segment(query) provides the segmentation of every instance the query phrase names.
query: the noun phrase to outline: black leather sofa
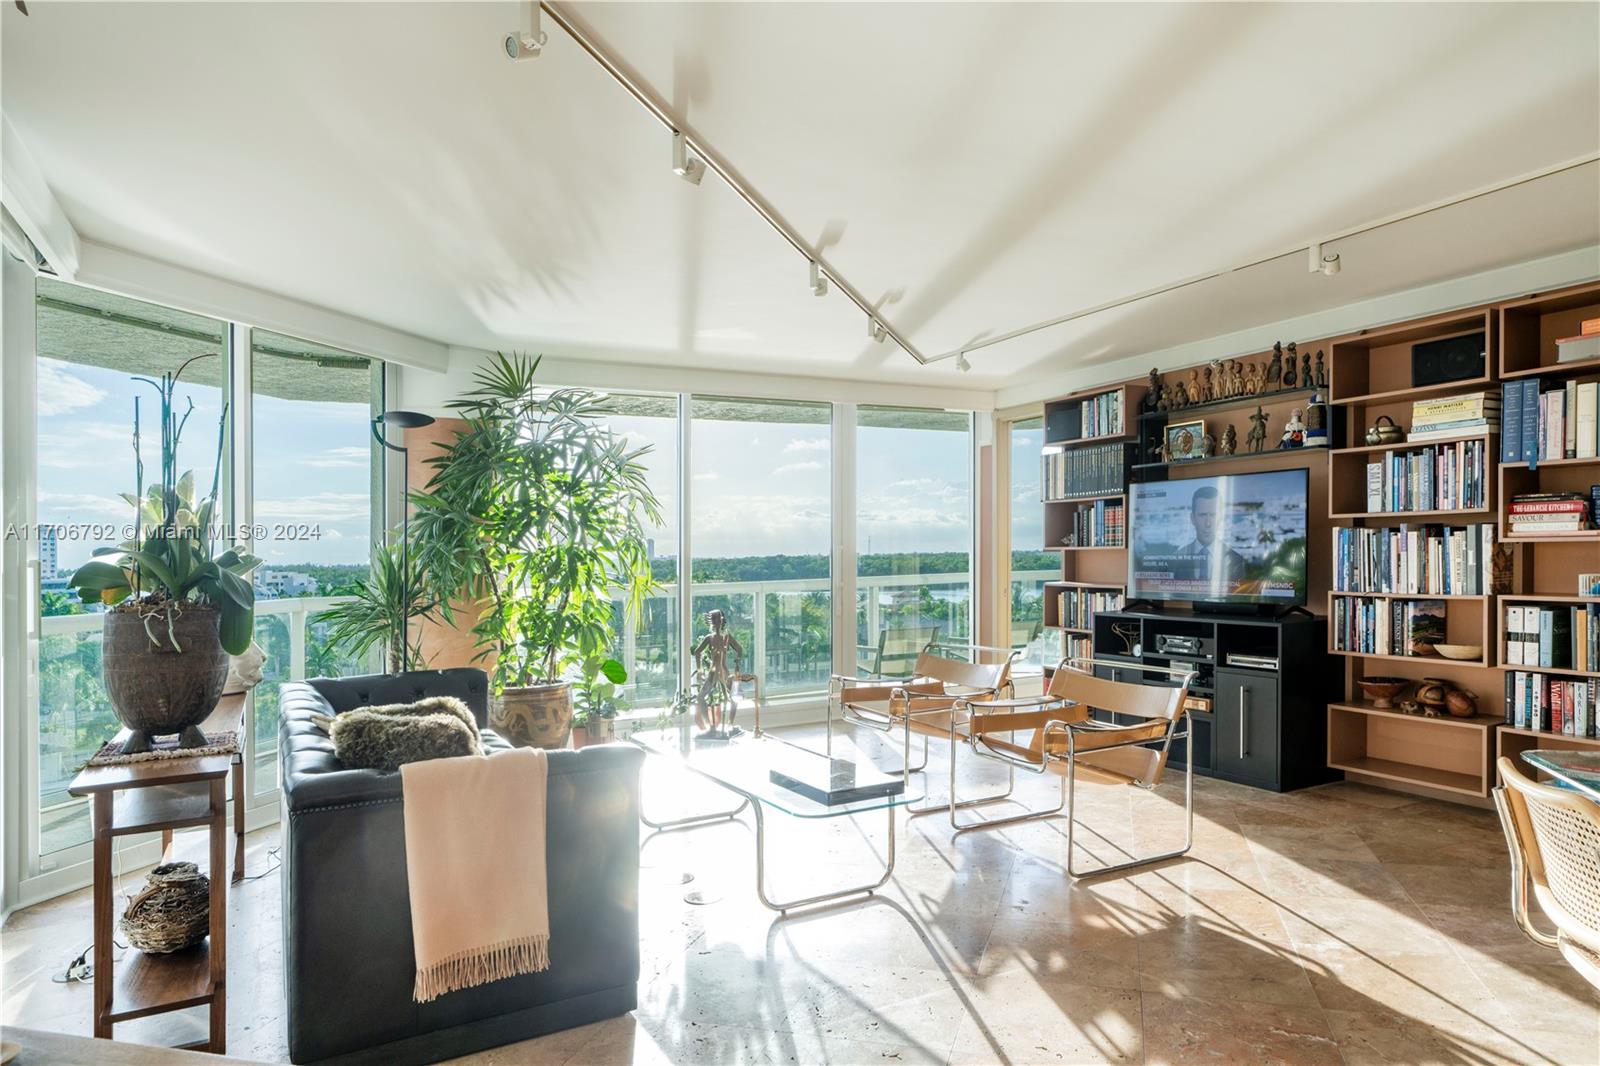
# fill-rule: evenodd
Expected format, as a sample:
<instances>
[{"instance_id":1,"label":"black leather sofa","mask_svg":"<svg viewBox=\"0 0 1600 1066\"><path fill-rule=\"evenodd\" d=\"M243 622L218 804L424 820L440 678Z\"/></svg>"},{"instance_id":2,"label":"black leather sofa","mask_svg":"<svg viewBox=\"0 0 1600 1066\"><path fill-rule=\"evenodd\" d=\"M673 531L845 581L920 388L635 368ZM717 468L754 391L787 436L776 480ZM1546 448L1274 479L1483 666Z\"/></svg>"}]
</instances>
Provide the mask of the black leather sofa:
<instances>
[{"instance_id":1,"label":"black leather sofa","mask_svg":"<svg viewBox=\"0 0 1600 1066\"><path fill-rule=\"evenodd\" d=\"M628 744L550 752L547 835L551 967L547 970L445 995L425 1005L412 1002L414 967L400 775L343 768L327 736L312 724L310 716L437 695L457 695L485 725L488 682L480 669L455 669L290 683L280 686L283 933L289 1055L292 1062L399 1063L433 1062L625 1013L635 1007L639 971L638 888L638 779L642 753ZM486 749L504 749L507 742L485 728Z\"/></svg>"}]
</instances>

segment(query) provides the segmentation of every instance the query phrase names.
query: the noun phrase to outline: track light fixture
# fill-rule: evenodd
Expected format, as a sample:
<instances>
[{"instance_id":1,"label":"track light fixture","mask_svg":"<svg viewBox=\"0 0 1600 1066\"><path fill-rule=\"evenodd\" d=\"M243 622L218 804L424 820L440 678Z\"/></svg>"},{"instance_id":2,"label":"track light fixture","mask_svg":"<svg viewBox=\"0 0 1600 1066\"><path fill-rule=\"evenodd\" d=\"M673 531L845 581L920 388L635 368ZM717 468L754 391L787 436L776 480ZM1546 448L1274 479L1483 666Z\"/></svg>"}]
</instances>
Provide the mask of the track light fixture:
<instances>
[{"instance_id":1,"label":"track light fixture","mask_svg":"<svg viewBox=\"0 0 1600 1066\"><path fill-rule=\"evenodd\" d=\"M825 296L828 291L828 279L822 272L817 260L810 260L810 287L813 295L820 297Z\"/></svg>"},{"instance_id":2,"label":"track light fixture","mask_svg":"<svg viewBox=\"0 0 1600 1066\"><path fill-rule=\"evenodd\" d=\"M1326 276L1332 276L1339 273L1341 269L1340 256L1336 253L1323 254L1321 243L1311 244L1308 250L1308 272L1315 273L1319 272Z\"/></svg>"},{"instance_id":3,"label":"track light fixture","mask_svg":"<svg viewBox=\"0 0 1600 1066\"><path fill-rule=\"evenodd\" d=\"M530 11L530 17L521 31L507 34L503 38L502 47L507 59L518 62L538 58L549 37L540 28L540 6L538 0L532 0L525 5Z\"/></svg>"},{"instance_id":4,"label":"track light fixture","mask_svg":"<svg viewBox=\"0 0 1600 1066\"><path fill-rule=\"evenodd\" d=\"M675 174L690 184L698 186L704 176L705 168L704 162L689 155L687 143L682 133L674 131L672 135L672 169Z\"/></svg>"},{"instance_id":5,"label":"track light fixture","mask_svg":"<svg viewBox=\"0 0 1600 1066\"><path fill-rule=\"evenodd\" d=\"M887 331L883 324L872 318L868 318L868 334L869 338L878 343L883 343L887 336Z\"/></svg>"},{"instance_id":6,"label":"track light fixture","mask_svg":"<svg viewBox=\"0 0 1600 1066\"><path fill-rule=\"evenodd\" d=\"M961 372L967 372L971 370L971 365L964 350L957 353L956 363L957 367Z\"/></svg>"}]
</instances>

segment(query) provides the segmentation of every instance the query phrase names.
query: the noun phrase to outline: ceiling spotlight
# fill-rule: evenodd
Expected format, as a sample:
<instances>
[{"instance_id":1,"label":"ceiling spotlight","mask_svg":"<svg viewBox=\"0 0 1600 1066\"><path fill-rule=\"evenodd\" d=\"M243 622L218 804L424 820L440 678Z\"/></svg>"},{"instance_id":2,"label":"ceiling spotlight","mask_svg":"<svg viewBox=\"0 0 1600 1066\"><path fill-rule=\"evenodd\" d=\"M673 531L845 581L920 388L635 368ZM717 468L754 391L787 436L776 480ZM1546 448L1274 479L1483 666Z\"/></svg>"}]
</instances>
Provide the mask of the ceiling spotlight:
<instances>
[{"instance_id":1,"label":"ceiling spotlight","mask_svg":"<svg viewBox=\"0 0 1600 1066\"><path fill-rule=\"evenodd\" d=\"M868 318L868 336L874 341L878 343L883 343L887 336L886 327L875 319Z\"/></svg>"},{"instance_id":2,"label":"ceiling spotlight","mask_svg":"<svg viewBox=\"0 0 1600 1066\"><path fill-rule=\"evenodd\" d=\"M672 136L672 154L673 158L672 169L675 174L692 185L699 185L705 173L705 164L699 159L690 157L683 133L675 131Z\"/></svg>"},{"instance_id":3,"label":"ceiling spotlight","mask_svg":"<svg viewBox=\"0 0 1600 1066\"><path fill-rule=\"evenodd\" d=\"M1319 272L1326 276L1331 276L1340 272L1340 256L1336 253L1324 254L1322 243L1314 243L1308 249L1308 272L1315 273Z\"/></svg>"},{"instance_id":4,"label":"ceiling spotlight","mask_svg":"<svg viewBox=\"0 0 1600 1066\"><path fill-rule=\"evenodd\" d=\"M510 60L518 62L538 58L548 39L547 34L540 29L540 12L538 0L533 0L526 5L530 10L530 17L522 31L505 34L502 41L503 52Z\"/></svg>"},{"instance_id":5,"label":"ceiling spotlight","mask_svg":"<svg viewBox=\"0 0 1600 1066\"><path fill-rule=\"evenodd\" d=\"M957 354L956 364L958 369L962 372L967 372L971 370L971 365L964 350Z\"/></svg>"},{"instance_id":6,"label":"ceiling spotlight","mask_svg":"<svg viewBox=\"0 0 1600 1066\"><path fill-rule=\"evenodd\" d=\"M810 288L814 295L820 297L825 296L828 290L828 281L817 261L813 260L810 263Z\"/></svg>"}]
</instances>

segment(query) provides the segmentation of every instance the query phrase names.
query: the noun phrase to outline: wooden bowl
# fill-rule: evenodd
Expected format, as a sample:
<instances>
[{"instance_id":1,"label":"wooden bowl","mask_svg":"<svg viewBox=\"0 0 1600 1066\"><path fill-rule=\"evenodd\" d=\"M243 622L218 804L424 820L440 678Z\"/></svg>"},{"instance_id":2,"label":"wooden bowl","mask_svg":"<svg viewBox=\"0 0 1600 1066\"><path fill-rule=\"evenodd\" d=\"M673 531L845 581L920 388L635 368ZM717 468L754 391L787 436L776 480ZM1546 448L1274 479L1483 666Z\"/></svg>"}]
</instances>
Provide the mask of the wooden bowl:
<instances>
[{"instance_id":1,"label":"wooden bowl","mask_svg":"<svg viewBox=\"0 0 1600 1066\"><path fill-rule=\"evenodd\" d=\"M1358 684L1376 709L1394 709L1393 699L1411 685L1411 680L1399 677L1380 676L1360 679Z\"/></svg>"},{"instance_id":2,"label":"wooden bowl","mask_svg":"<svg viewBox=\"0 0 1600 1066\"><path fill-rule=\"evenodd\" d=\"M1481 658L1484 648L1480 645L1448 644L1440 643L1433 646L1436 651L1443 657L1456 660L1473 660Z\"/></svg>"}]
</instances>

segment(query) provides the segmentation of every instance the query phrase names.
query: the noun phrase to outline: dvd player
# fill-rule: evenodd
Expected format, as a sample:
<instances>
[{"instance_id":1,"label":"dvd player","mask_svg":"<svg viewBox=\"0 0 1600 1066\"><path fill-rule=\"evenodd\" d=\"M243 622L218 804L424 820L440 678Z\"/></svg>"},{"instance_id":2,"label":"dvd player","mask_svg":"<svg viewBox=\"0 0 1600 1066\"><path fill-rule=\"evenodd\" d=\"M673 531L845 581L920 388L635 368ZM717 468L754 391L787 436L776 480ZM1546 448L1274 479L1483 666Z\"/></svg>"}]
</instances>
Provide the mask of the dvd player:
<instances>
[{"instance_id":1,"label":"dvd player","mask_svg":"<svg viewBox=\"0 0 1600 1066\"><path fill-rule=\"evenodd\" d=\"M1238 666L1257 669L1277 671L1279 666L1279 661L1276 657L1238 653L1229 653L1226 657L1226 664L1230 666Z\"/></svg>"}]
</instances>

